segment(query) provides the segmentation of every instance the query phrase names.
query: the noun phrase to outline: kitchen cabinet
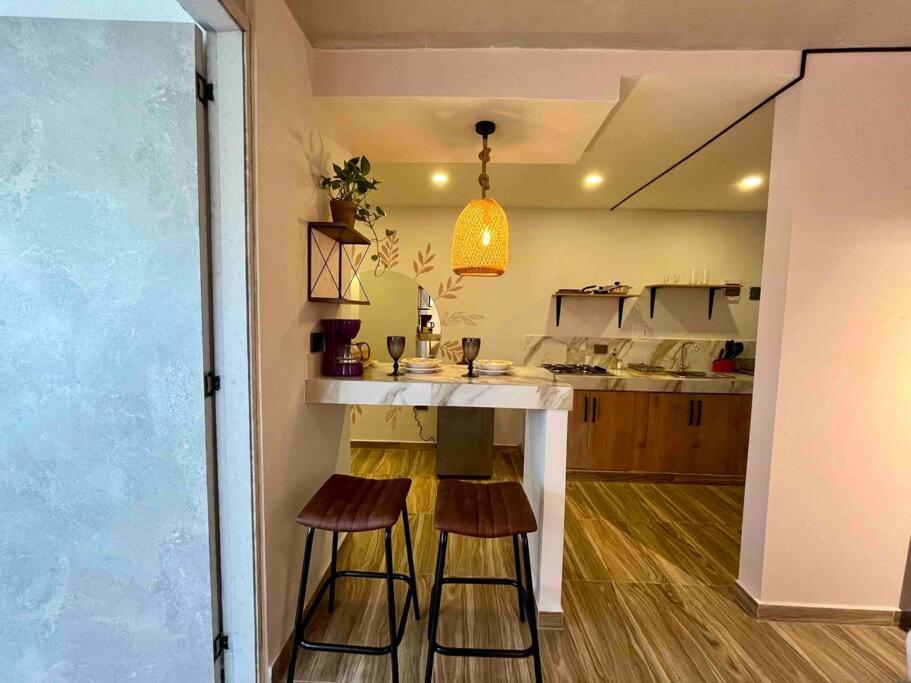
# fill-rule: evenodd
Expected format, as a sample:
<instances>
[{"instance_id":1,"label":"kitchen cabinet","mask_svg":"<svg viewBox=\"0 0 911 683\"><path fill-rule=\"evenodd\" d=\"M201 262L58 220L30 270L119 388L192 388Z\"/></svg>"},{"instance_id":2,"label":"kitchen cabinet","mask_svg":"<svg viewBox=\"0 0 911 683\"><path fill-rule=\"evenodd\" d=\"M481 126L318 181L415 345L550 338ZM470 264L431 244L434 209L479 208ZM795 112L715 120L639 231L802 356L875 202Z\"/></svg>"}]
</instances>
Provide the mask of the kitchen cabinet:
<instances>
[{"instance_id":1,"label":"kitchen cabinet","mask_svg":"<svg viewBox=\"0 0 911 683\"><path fill-rule=\"evenodd\" d=\"M739 475L745 473L746 438L749 422L749 412L744 412L742 396L717 394L655 394L650 397L647 448L642 470L652 472L660 472Z\"/></svg>"},{"instance_id":2,"label":"kitchen cabinet","mask_svg":"<svg viewBox=\"0 0 911 683\"><path fill-rule=\"evenodd\" d=\"M745 475L749 430L751 399L749 395L727 394L695 394L606 391L577 391L574 395L574 409L570 415L567 460L570 469L650 473L730 475Z\"/></svg>"},{"instance_id":3,"label":"kitchen cabinet","mask_svg":"<svg viewBox=\"0 0 911 683\"><path fill-rule=\"evenodd\" d=\"M636 469L645 452L649 401L649 393L639 392L575 391L574 396L574 405L569 421L567 459L568 467L572 469L599 470L615 470Z\"/></svg>"}]
</instances>

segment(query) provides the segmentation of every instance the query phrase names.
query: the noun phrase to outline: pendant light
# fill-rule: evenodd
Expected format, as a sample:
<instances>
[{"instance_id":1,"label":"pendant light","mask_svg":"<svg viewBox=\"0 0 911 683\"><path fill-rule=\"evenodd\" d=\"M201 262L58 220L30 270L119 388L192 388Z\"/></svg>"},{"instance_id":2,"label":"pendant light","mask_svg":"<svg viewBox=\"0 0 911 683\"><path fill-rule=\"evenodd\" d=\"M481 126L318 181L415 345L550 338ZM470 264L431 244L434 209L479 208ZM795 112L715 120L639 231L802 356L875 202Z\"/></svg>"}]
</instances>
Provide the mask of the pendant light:
<instances>
[{"instance_id":1,"label":"pendant light","mask_svg":"<svg viewBox=\"0 0 911 683\"><path fill-rule=\"evenodd\" d=\"M507 218L504 209L494 200L486 196L490 186L486 166L490 158L490 149L487 143L488 138L495 130L495 124L490 121L479 121L474 128L483 140L483 148L478 156L482 163L478 179L481 189L481 199L471 199L459 215L454 228L451 256L451 268L457 275L468 276L497 277L505 273L508 263L508 247L509 235Z\"/></svg>"}]
</instances>

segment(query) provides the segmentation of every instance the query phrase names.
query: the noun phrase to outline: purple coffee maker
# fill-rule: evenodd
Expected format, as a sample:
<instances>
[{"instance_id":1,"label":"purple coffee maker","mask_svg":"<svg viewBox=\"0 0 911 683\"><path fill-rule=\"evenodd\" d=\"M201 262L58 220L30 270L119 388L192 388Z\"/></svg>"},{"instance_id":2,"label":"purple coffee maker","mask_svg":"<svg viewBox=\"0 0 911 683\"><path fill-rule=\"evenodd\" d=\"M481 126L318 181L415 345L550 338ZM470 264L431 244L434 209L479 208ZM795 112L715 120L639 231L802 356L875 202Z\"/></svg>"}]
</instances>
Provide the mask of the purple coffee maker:
<instances>
[{"instance_id":1,"label":"purple coffee maker","mask_svg":"<svg viewBox=\"0 0 911 683\"><path fill-rule=\"evenodd\" d=\"M356 319L325 319L321 321L325 337L325 347L322 360L322 374L326 376L338 376L351 377L363 375L363 361L370 358L370 347L364 342L352 342L360 329L361 321Z\"/></svg>"}]
</instances>

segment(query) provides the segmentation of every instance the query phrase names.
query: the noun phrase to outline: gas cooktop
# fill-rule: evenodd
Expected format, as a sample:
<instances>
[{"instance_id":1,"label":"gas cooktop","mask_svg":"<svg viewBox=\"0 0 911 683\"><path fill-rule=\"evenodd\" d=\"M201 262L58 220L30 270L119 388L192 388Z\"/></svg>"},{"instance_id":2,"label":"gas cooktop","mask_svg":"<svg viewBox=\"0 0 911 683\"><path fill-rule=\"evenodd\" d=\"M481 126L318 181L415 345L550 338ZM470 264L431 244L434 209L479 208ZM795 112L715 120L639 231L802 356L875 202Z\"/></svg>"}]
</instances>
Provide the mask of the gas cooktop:
<instances>
[{"instance_id":1,"label":"gas cooktop","mask_svg":"<svg viewBox=\"0 0 911 683\"><path fill-rule=\"evenodd\" d=\"M539 366L548 370L555 374L597 375L603 375L607 374L607 369L603 367L583 364L569 364L547 363L543 363Z\"/></svg>"}]
</instances>

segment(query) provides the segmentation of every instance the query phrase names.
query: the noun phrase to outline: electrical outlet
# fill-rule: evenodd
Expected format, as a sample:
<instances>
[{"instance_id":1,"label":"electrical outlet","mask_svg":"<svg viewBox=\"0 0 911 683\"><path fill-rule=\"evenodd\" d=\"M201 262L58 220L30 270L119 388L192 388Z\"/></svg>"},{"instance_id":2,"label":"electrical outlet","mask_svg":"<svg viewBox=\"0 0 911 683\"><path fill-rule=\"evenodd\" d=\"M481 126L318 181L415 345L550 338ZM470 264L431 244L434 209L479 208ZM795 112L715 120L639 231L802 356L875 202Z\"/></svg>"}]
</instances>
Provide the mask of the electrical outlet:
<instances>
[{"instance_id":1,"label":"electrical outlet","mask_svg":"<svg viewBox=\"0 0 911 683\"><path fill-rule=\"evenodd\" d=\"M606 344L597 344L597 343L593 345L593 353L596 355L605 355L609 353L609 346Z\"/></svg>"},{"instance_id":2,"label":"electrical outlet","mask_svg":"<svg viewBox=\"0 0 911 683\"><path fill-rule=\"evenodd\" d=\"M637 325L634 324L631 329L632 337L633 341L647 341L649 337L649 328L646 326L641 324Z\"/></svg>"}]
</instances>

